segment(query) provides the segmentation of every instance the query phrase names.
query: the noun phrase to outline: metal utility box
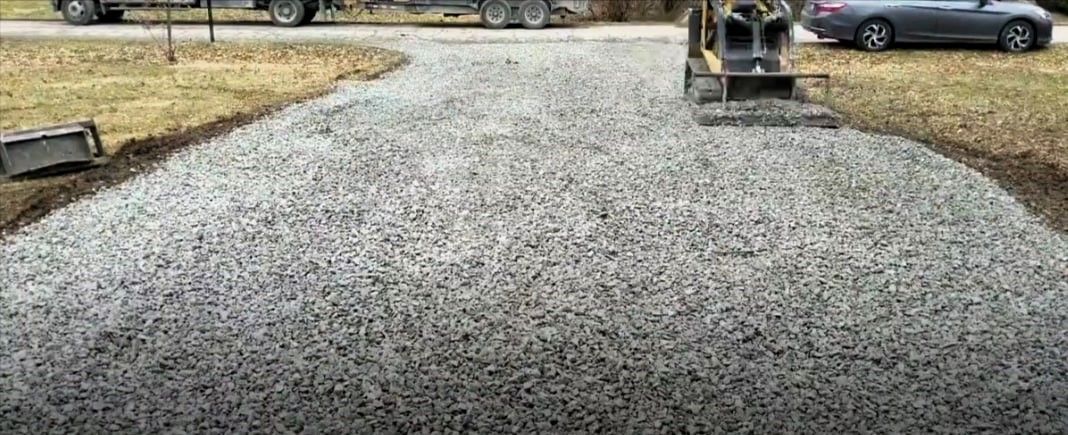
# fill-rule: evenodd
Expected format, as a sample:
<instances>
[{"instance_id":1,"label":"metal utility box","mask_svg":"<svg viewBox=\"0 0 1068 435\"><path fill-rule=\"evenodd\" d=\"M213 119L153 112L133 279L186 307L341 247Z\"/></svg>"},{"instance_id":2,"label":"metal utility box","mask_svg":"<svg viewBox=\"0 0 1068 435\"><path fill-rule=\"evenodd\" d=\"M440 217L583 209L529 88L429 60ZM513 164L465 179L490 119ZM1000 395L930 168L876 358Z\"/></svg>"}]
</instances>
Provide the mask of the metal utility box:
<instances>
[{"instance_id":1,"label":"metal utility box","mask_svg":"<svg viewBox=\"0 0 1068 435\"><path fill-rule=\"evenodd\" d=\"M25 130L0 133L0 179L46 175L95 166L106 162L107 158L102 146L97 128L93 119Z\"/></svg>"}]
</instances>

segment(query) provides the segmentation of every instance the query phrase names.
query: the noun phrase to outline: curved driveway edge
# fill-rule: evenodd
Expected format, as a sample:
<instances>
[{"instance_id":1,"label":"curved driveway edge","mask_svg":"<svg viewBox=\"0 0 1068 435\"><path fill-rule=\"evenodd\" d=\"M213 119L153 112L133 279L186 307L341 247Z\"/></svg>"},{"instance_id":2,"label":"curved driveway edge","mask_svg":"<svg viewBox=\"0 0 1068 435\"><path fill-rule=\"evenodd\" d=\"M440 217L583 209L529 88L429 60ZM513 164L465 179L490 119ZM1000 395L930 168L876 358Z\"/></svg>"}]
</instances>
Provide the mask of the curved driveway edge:
<instances>
[{"instance_id":1,"label":"curved driveway edge","mask_svg":"<svg viewBox=\"0 0 1068 435\"><path fill-rule=\"evenodd\" d=\"M418 42L396 46L412 57L409 66L378 81L343 85L326 97L300 104L178 154L154 170L60 210L0 244L0 432L274 433L415 432L430 429L493 433L515 432L998 433L1064 433L1068 385L1068 242L987 178L912 141L849 130L700 128L694 125L677 78L684 51L665 43L482 44L476 47Z\"/></svg>"}]
</instances>

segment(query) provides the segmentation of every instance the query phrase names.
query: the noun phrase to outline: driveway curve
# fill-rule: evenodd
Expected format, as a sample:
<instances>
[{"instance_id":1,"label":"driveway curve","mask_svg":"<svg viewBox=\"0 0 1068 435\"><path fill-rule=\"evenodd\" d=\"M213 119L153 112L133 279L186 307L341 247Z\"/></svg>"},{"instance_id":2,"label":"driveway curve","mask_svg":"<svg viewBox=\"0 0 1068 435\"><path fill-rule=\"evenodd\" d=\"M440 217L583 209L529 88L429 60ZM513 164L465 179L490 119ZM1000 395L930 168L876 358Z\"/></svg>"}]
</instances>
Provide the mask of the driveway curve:
<instances>
[{"instance_id":1,"label":"driveway curve","mask_svg":"<svg viewBox=\"0 0 1068 435\"><path fill-rule=\"evenodd\" d=\"M1068 416L1068 242L985 177L907 140L849 130L695 127L679 87L683 52L674 43L583 44L398 44L413 60L405 69L370 83L343 84L334 92L181 152L157 169L59 210L0 244L0 432L298 432L455 430L481 432L650 431L1063 433Z\"/></svg>"}]
</instances>

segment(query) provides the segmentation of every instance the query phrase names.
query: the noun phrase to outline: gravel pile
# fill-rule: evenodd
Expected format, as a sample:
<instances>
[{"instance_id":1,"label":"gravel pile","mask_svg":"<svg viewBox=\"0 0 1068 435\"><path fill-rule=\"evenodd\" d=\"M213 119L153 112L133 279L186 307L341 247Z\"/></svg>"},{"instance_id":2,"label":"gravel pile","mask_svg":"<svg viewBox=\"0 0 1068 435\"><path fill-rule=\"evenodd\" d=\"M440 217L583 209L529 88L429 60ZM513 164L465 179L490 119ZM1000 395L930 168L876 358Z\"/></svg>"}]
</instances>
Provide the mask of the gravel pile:
<instances>
[{"instance_id":1,"label":"gravel pile","mask_svg":"<svg viewBox=\"0 0 1068 435\"><path fill-rule=\"evenodd\" d=\"M706 103L694 106L694 119L699 125L708 126L764 127L828 127L835 128L841 125L840 116L826 107L817 104L788 100L753 100L751 101L734 101Z\"/></svg>"},{"instance_id":2,"label":"gravel pile","mask_svg":"<svg viewBox=\"0 0 1068 435\"><path fill-rule=\"evenodd\" d=\"M486 432L589 431L919 432L923 431L1063 433L1068 419L1068 244L988 180L909 141L840 129L697 127L679 88L684 51L678 45L589 43L478 45L408 45L411 65L374 83L352 85L182 153L159 169L63 209L0 246L0 432L297 432L461 430Z\"/></svg>"}]
</instances>

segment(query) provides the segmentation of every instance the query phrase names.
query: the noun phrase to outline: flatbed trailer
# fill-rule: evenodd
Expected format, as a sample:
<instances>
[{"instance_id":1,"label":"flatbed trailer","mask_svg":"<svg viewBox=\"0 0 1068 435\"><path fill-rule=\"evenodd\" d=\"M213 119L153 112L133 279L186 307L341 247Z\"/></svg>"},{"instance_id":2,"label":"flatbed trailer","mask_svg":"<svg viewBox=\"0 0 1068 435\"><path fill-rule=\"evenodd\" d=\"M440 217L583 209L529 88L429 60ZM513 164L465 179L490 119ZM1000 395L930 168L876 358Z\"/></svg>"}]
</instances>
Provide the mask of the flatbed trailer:
<instances>
[{"instance_id":1,"label":"flatbed trailer","mask_svg":"<svg viewBox=\"0 0 1068 435\"><path fill-rule=\"evenodd\" d=\"M552 16L584 15L589 13L589 0L366 0L354 3L343 0L210 0L210 6L214 9L246 9L267 11L273 24L285 27L293 27L310 23L321 10L363 9L371 12L378 11L404 12L418 14L441 14L445 16L478 15L485 27L495 29L503 28L515 23L531 29L543 28L549 24ZM86 25L96 22L108 23L121 21L127 10L195 9L208 7L209 0L51 0L53 10L61 13L67 22L76 25Z\"/></svg>"},{"instance_id":2,"label":"flatbed trailer","mask_svg":"<svg viewBox=\"0 0 1068 435\"><path fill-rule=\"evenodd\" d=\"M55 0L51 0L53 10L59 12L68 23L76 25L87 25L95 22L108 23L120 22L127 10L182 10L208 8L209 0ZM273 24L285 27L293 27L309 23L313 20L319 11L328 9L341 10L344 6L343 0L210 0L212 9L242 9L267 11Z\"/></svg>"},{"instance_id":3,"label":"flatbed trailer","mask_svg":"<svg viewBox=\"0 0 1068 435\"><path fill-rule=\"evenodd\" d=\"M518 24L530 29L539 29L547 26L552 16L585 15L589 13L589 0L370 0L363 2L363 7L372 11L378 10L397 11L418 14L441 14L445 16L479 15L480 20L485 27L493 29L500 29L512 24Z\"/></svg>"}]
</instances>

